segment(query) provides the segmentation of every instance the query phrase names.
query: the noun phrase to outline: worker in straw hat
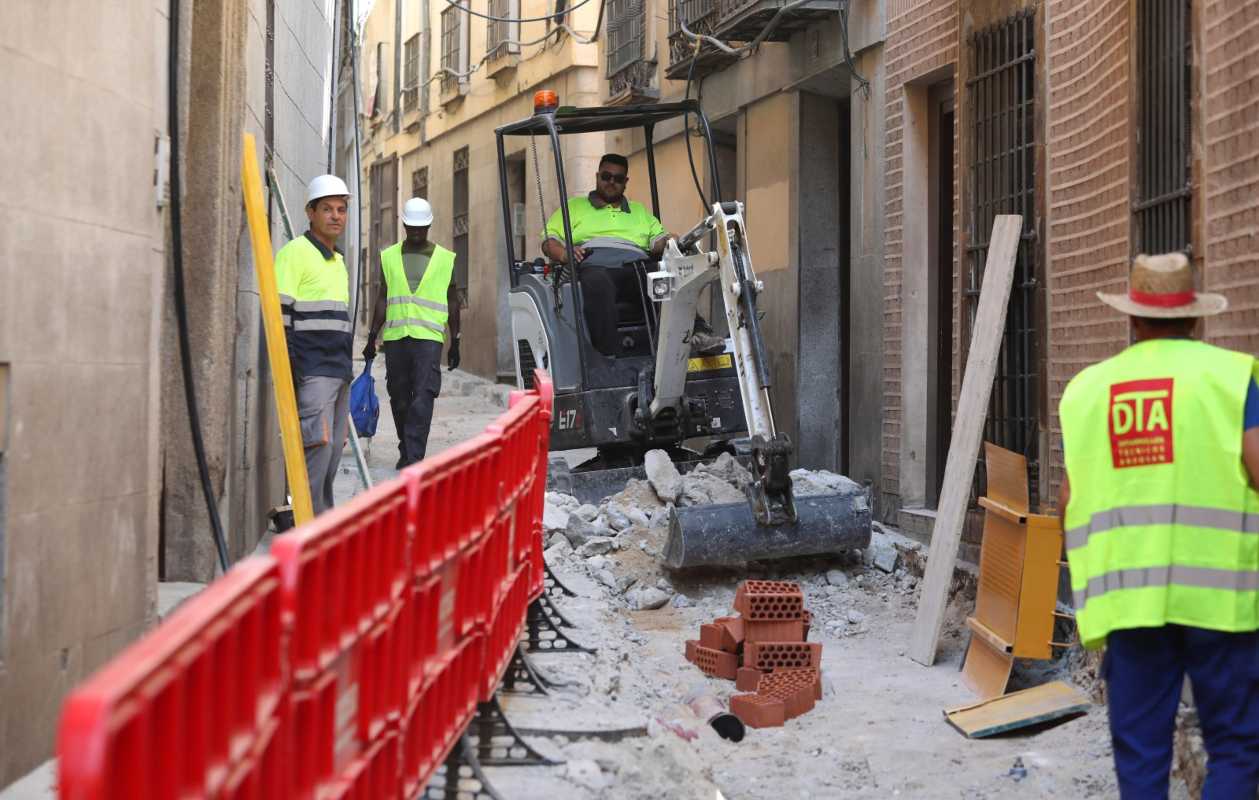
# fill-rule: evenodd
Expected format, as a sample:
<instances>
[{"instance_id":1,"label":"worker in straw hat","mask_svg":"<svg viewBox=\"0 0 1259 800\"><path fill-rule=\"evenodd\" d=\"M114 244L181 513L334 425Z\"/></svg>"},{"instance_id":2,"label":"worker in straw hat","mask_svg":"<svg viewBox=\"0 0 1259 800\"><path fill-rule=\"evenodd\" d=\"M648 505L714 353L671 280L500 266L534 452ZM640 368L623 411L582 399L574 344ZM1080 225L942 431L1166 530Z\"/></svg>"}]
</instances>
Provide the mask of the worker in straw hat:
<instances>
[{"instance_id":1,"label":"worker in straw hat","mask_svg":"<svg viewBox=\"0 0 1259 800\"><path fill-rule=\"evenodd\" d=\"M1086 648L1106 647L1104 664L1115 764L1123 798L1167 797L1175 721L1185 675L1190 679L1209 759L1203 798L1254 798L1259 787L1259 491L1259 394L1256 358L1194 340L1198 320L1227 309L1224 296L1196 292L1189 263L1181 253L1135 258L1126 295L1098 293L1100 301L1130 316L1133 345L1076 375L1065 390L1059 407L1067 476L1060 494L1078 632Z\"/></svg>"}]
</instances>

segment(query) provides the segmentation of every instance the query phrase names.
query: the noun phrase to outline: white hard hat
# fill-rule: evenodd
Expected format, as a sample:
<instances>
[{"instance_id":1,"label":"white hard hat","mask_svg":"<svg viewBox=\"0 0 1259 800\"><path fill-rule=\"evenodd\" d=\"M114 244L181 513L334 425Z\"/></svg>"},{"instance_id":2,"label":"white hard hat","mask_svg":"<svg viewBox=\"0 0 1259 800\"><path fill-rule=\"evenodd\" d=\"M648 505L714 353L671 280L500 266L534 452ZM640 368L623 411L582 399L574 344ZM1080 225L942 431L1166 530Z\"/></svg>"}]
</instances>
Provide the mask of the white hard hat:
<instances>
[{"instance_id":1,"label":"white hard hat","mask_svg":"<svg viewBox=\"0 0 1259 800\"><path fill-rule=\"evenodd\" d=\"M431 225L433 221L433 214L429 202L423 198L413 197L404 204L402 219L404 225L416 227L426 227Z\"/></svg>"},{"instance_id":2,"label":"white hard hat","mask_svg":"<svg viewBox=\"0 0 1259 800\"><path fill-rule=\"evenodd\" d=\"M315 177L309 184L307 202L308 204L324 197L337 196L349 197L350 193L346 183L339 177L329 174Z\"/></svg>"}]
</instances>

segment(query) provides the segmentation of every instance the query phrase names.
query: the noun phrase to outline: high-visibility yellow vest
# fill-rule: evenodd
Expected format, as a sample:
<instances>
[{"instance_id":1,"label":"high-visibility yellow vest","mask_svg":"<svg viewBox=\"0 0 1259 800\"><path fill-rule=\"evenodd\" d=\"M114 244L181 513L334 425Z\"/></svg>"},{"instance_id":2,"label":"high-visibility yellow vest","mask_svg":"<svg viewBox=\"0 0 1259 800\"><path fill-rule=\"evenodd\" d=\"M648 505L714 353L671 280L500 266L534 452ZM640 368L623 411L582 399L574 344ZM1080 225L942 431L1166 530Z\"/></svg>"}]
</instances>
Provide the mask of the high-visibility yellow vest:
<instances>
[{"instance_id":1,"label":"high-visibility yellow vest","mask_svg":"<svg viewBox=\"0 0 1259 800\"><path fill-rule=\"evenodd\" d=\"M447 294L455 262L455 254L436 244L418 287L410 287L405 271L402 256L402 242L381 251L380 257L387 290L386 320L382 335L383 341L393 341L405 338L426 339L443 342L445 328L448 317Z\"/></svg>"},{"instance_id":2,"label":"high-visibility yellow vest","mask_svg":"<svg viewBox=\"0 0 1259 800\"><path fill-rule=\"evenodd\" d=\"M325 376L349 380L352 376L352 329L349 306L349 276L341 254L327 248L308 233L285 244L275 256L275 274L293 374L298 377Z\"/></svg>"},{"instance_id":3,"label":"high-visibility yellow vest","mask_svg":"<svg viewBox=\"0 0 1259 800\"><path fill-rule=\"evenodd\" d=\"M1252 486L1241 456L1245 397L1257 365L1254 357L1190 340L1158 339L1135 344L1116 356L1082 371L1066 387L1059 407L1070 492L1064 526L1078 631L1086 648L1100 647L1111 630L1179 624L1227 632L1259 630L1259 493Z\"/></svg>"}]
</instances>

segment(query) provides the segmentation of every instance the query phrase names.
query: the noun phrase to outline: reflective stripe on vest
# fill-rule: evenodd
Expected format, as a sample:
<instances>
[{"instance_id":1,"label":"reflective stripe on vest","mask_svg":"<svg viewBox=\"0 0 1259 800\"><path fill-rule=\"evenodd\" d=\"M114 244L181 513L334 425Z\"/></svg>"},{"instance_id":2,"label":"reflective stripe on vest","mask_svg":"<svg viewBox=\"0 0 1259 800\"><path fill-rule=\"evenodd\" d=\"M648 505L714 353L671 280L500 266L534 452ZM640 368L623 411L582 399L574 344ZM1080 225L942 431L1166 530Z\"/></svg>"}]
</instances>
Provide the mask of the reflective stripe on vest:
<instances>
[{"instance_id":1,"label":"reflective stripe on vest","mask_svg":"<svg viewBox=\"0 0 1259 800\"><path fill-rule=\"evenodd\" d=\"M381 336L386 342L405 338L424 339L442 342L448 317L447 296L455 260L454 253L436 244L418 287L412 288L407 278L402 256L402 242L381 251L380 257L387 293L386 320Z\"/></svg>"},{"instance_id":2,"label":"reflective stripe on vest","mask_svg":"<svg viewBox=\"0 0 1259 800\"><path fill-rule=\"evenodd\" d=\"M1076 376L1064 392L1059 411L1071 497L1063 520L1079 634L1086 647L1100 647L1111 630L1178 624L1237 633L1259 628L1259 495L1251 485L1241 455L1244 399L1257 364L1253 357L1193 341L1160 339L1139 343Z\"/></svg>"}]
</instances>

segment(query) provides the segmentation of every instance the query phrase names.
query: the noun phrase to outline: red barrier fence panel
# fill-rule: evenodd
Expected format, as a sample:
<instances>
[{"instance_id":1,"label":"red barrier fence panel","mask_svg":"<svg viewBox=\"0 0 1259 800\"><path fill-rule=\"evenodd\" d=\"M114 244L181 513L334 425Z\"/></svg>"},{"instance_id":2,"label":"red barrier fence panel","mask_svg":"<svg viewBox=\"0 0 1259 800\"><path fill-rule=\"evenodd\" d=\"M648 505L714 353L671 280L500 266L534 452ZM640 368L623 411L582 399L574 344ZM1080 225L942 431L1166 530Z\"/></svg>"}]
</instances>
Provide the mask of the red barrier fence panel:
<instances>
[{"instance_id":1,"label":"red barrier fence panel","mask_svg":"<svg viewBox=\"0 0 1259 800\"><path fill-rule=\"evenodd\" d=\"M330 800L401 800L400 741L397 731L390 731L376 741L366 752L347 767L331 789L323 796Z\"/></svg>"},{"instance_id":2,"label":"red barrier fence panel","mask_svg":"<svg viewBox=\"0 0 1259 800\"><path fill-rule=\"evenodd\" d=\"M405 477L380 484L358 495L344 505L325 512L303 526L274 540L270 553L280 562L285 592L286 609L293 619L293 641L290 649L294 678L300 684L314 679L376 623L392 611L405 586L409 556L414 489Z\"/></svg>"},{"instance_id":3,"label":"red barrier fence panel","mask_svg":"<svg viewBox=\"0 0 1259 800\"><path fill-rule=\"evenodd\" d=\"M242 762L235 767L228 779L223 796L231 800L263 800L293 796L293 733L290 699L287 694L283 699L277 715L266 724L255 745Z\"/></svg>"},{"instance_id":4,"label":"red barrier fence panel","mask_svg":"<svg viewBox=\"0 0 1259 800\"><path fill-rule=\"evenodd\" d=\"M64 702L57 743L60 797L81 800L113 798L170 798L214 794L222 791L234 768L257 751L260 744L272 736L282 712L288 677L283 654L283 613L279 567L271 558L251 558L242 562L179 609L171 618L118 656L78 688Z\"/></svg>"},{"instance_id":5,"label":"red barrier fence panel","mask_svg":"<svg viewBox=\"0 0 1259 800\"><path fill-rule=\"evenodd\" d=\"M505 587L502 602L487 634L484 663L480 672L478 701L487 702L491 699L509 664L525 625L527 608L530 601L531 575L532 564L526 563L520 566L515 574L503 582Z\"/></svg>"},{"instance_id":6,"label":"red barrier fence panel","mask_svg":"<svg viewBox=\"0 0 1259 800\"><path fill-rule=\"evenodd\" d=\"M455 744L475 711L478 679L484 659L485 637L474 635L461 643L460 647L449 655L433 679L413 700L403 723L403 750L402 773L404 796L413 798L426 784Z\"/></svg>"},{"instance_id":7,"label":"red barrier fence panel","mask_svg":"<svg viewBox=\"0 0 1259 800\"><path fill-rule=\"evenodd\" d=\"M424 460L406 470L405 474L418 482L414 521L416 538L413 550L413 568L418 576L431 574L483 534L495 512L496 490L492 480L497 467L499 443L498 437L483 433L470 440Z\"/></svg>"},{"instance_id":8,"label":"red barrier fence panel","mask_svg":"<svg viewBox=\"0 0 1259 800\"><path fill-rule=\"evenodd\" d=\"M539 408L533 420L533 431L531 439L526 440L526 447L532 441L533 455L528 472L529 487L524 494L522 506L528 521L524 529L530 532L526 542L528 559L532 564L530 598L537 599L545 589L545 565L543 551L543 539L542 518L544 510L549 447L554 395L552 382L548 374L538 368L534 373L534 386ZM521 403L527 393L513 392L512 403ZM525 551L522 547L520 558L525 558Z\"/></svg>"}]
</instances>

